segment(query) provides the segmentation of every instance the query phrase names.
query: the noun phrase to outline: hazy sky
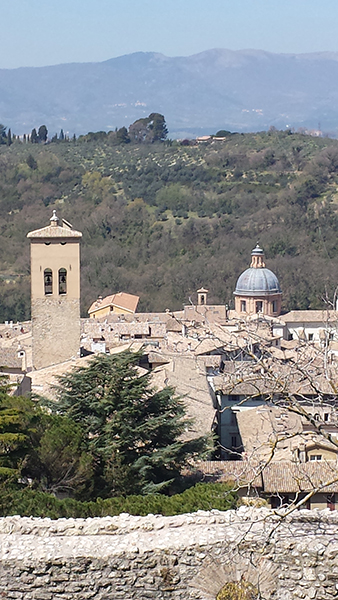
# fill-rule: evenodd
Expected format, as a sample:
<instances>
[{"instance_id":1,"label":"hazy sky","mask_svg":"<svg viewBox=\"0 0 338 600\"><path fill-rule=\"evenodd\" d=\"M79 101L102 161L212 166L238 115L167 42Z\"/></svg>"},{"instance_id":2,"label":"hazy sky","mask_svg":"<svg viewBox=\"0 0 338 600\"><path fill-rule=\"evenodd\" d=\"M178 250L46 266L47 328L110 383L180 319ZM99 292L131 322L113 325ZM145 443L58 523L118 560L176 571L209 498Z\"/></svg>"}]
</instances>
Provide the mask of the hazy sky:
<instances>
[{"instance_id":1,"label":"hazy sky","mask_svg":"<svg viewBox=\"0 0 338 600\"><path fill-rule=\"evenodd\" d=\"M72 62L102 61L114 57L138 51L155 51L171 56L188 55L212 48L226 48L235 50L248 48L261 49L273 52L286 52L295 53L321 51L338 51L338 0L1 0L0 68L11 68L23 66L38 66Z\"/></svg>"}]
</instances>

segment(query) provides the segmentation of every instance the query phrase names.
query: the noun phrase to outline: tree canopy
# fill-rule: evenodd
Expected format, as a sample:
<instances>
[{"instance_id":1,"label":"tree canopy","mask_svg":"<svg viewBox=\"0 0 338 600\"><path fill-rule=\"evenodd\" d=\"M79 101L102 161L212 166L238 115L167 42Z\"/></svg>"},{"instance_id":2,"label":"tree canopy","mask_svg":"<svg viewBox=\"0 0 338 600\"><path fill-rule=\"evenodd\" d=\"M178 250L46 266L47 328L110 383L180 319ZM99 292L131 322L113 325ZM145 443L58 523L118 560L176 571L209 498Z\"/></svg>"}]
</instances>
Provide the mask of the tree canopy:
<instances>
[{"instance_id":1,"label":"tree canopy","mask_svg":"<svg viewBox=\"0 0 338 600\"><path fill-rule=\"evenodd\" d=\"M26 398L11 396L9 395L10 387L7 377L1 375L0 380L0 480L6 479L10 477L19 477L29 465L33 450L38 442L39 434L39 424L41 416L41 410L37 404Z\"/></svg>"},{"instance_id":2,"label":"tree canopy","mask_svg":"<svg viewBox=\"0 0 338 600\"><path fill-rule=\"evenodd\" d=\"M163 141L166 139L168 132L164 116L158 113L151 113L148 117L139 119L129 126L129 136L131 140L136 143L152 143L158 141Z\"/></svg>"},{"instance_id":3,"label":"tree canopy","mask_svg":"<svg viewBox=\"0 0 338 600\"><path fill-rule=\"evenodd\" d=\"M184 402L175 395L173 389L154 390L150 383L150 374L139 374L138 366L143 354L127 351L115 356L98 355L91 360L89 366L76 369L60 378L60 384L58 388L58 400L53 406L53 410L82 425L89 449L101 470L101 476L108 493L115 495L130 493L148 493L165 489L178 478L182 469L190 459L206 450L208 441L204 438L183 441L182 436L189 422L186 417Z\"/></svg>"}]
</instances>

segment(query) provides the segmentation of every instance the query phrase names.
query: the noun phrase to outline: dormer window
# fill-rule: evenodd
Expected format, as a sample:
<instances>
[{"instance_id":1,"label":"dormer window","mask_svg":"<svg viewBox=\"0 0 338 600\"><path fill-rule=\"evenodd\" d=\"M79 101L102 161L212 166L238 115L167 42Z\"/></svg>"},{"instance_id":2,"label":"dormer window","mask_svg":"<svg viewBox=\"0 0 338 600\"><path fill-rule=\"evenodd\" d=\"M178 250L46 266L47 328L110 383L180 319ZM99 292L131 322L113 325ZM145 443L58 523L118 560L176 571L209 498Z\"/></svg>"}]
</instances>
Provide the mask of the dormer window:
<instances>
[{"instance_id":1,"label":"dormer window","mask_svg":"<svg viewBox=\"0 0 338 600\"><path fill-rule=\"evenodd\" d=\"M52 270L48 268L44 270L44 291L45 295L51 295L53 292L53 281Z\"/></svg>"},{"instance_id":2,"label":"dormer window","mask_svg":"<svg viewBox=\"0 0 338 600\"><path fill-rule=\"evenodd\" d=\"M65 268L61 268L58 273L59 277L59 294L62 295L66 294L67 292L67 271Z\"/></svg>"}]
</instances>

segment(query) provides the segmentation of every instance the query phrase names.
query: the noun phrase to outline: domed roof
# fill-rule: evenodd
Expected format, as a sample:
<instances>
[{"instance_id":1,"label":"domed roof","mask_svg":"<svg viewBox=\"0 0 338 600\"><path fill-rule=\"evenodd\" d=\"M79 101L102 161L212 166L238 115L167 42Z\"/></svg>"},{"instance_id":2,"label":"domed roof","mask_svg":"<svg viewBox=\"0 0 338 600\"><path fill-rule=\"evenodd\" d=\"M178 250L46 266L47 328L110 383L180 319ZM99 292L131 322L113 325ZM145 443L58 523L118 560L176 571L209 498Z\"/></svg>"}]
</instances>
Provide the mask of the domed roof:
<instances>
[{"instance_id":1,"label":"domed roof","mask_svg":"<svg viewBox=\"0 0 338 600\"><path fill-rule=\"evenodd\" d=\"M261 268L259 269L250 267L240 275L236 285L235 294L242 295L263 295L277 293L281 293L279 282L275 274L270 270L266 268Z\"/></svg>"},{"instance_id":2,"label":"domed roof","mask_svg":"<svg viewBox=\"0 0 338 600\"><path fill-rule=\"evenodd\" d=\"M256 248L252 251L252 262L250 268L246 269L240 276L237 281L236 288L234 294L244 296L258 296L274 294L280 294L281 291L278 279L274 273L265 267L263 250L257 244Z\"/></svg>"}]
</instances>

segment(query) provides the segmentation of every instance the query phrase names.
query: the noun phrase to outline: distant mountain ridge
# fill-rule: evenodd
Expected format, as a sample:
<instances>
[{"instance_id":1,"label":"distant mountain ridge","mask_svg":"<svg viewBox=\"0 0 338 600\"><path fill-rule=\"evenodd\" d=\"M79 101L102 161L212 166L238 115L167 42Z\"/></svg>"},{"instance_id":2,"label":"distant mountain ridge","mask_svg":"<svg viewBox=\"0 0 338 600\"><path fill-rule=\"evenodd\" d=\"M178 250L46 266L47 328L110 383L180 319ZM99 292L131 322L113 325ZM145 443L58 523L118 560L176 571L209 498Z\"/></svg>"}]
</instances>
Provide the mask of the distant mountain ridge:
<instances>
[{"instance_id":1,"label":"distant mountain ridge","mask_svg":"<svg viewBox=\"0 0 338 600\"><path fill-rule=\"evenodd\" d=\"M222 49L212 49L192 56L171 58L158 53L136 53L122 56L98 63L74 63L34 68L0 69L0 121L18 134L29 133L32 128L46 123L51 136L62 129L70 134L112 129L126 125L152 112L165 114L171 137L179 137L216 132L219 128L235 131L249 131L262 130L274 126L280 129L288 127L317 129L319 122L323 131L335 132L338 127L338 53L326 52L307 54L275 54L259 50L234 51Z\"/></svg>"}]
</instances>

